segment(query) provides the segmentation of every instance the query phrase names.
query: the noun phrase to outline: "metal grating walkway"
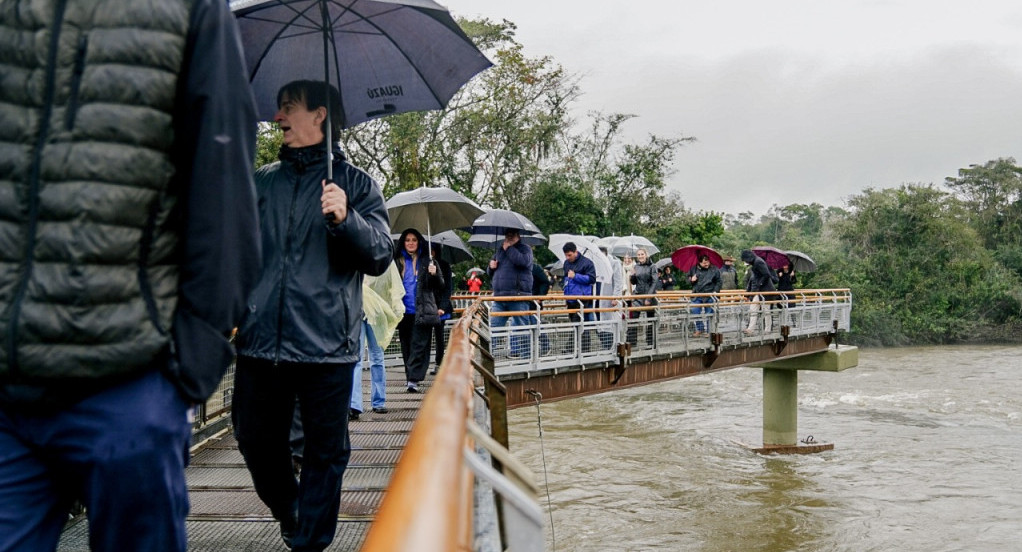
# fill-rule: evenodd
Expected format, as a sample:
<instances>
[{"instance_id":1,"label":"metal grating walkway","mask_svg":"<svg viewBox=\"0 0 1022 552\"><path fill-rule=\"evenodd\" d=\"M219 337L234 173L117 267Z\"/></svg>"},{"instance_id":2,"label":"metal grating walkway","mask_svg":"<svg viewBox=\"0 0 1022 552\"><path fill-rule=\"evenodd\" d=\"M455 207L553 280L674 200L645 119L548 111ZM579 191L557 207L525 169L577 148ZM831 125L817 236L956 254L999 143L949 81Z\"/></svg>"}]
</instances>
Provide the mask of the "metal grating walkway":
<instances>
[{"instance_id":1,"label":"metal grating walkway","mask_svg":"<svg viewBox=\"0 0 1022 552\"><path fill-rule=\"evenodd\" d=\"M190 552L277 551L286 550L279 536L279 526L256 495L248 472L233 436L229 432L207 442L194 453L186 470L191 506L187 524ZM349 425L353 450L343 481L337 536L327 551L355 551L362 545L419 410L424 393L410 394L405 391L403 366L388 366L387 371L387 414L372 413L369 397L370 380L368 372L363 372L363 397L367 411ZM61 552L85 552L89 551L87 516L80 516L67 524L58 549Z\"/></svg>"}]
</instances>

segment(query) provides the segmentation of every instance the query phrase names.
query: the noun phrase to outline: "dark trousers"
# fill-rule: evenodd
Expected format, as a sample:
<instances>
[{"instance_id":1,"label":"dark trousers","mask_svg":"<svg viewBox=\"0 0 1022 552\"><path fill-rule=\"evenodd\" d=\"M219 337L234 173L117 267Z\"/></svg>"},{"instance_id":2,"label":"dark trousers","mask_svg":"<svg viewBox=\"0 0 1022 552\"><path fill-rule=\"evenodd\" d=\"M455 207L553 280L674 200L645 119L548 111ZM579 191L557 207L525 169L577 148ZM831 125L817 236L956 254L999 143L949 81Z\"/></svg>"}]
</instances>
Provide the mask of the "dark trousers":
<instances>
[{"instance_id":1,"label":"dark trousers","mask_svg":"<svg viewBox=\"0 0 1022 552\"><path fill-rule=\"evenodd\" d=\"M256 492L277 519L287 519L297 514L297 531L293 540L293 551L323 551L334 538L339 508L342 479L351 451L348 429L348 410L352 387L354 363L307 364L283 362L276 365L271 361L238 356L232 412L236 439L252 478ZM301 403L301 419L305 442L300 484L294 476L289 438L297 398Z\"/></svg>"},{"instance_id":2,"label":"dark trousers","mask_svg":"<svg viewBox=\"0 0 1022 552\"><path fill-rule=\"evenodd\" d=\"M440 325L434 326L433 338L436 344L435 362L437 367L442 363L445 351L445 325L442 321Z\"/></svg>"},{"instance_id":3,"label":"dark trousers","mask_svg":"<svg viewBox=\"0 0 1022 552\"><path fill-rule=\"evenodd\" d=\"M189 506L184 474L192 430L187 415L189 407L172 383L156 369L150 373L99 392L58 411L36 414L0 407L0 550L7 552L29 552L55 550L73 500L80 500L88 511L91 551L149 550L186 551L185 521Z\"/></svg>"},{"instance_id":4,"label":"dark trousers","mask_svg":"<svg viewBox=\"0 0 1022 552\"><path fill-rule=\"evenodd\" d=\"M638 341L638 331L640 328L636 326L630 326L627 331L626 341L633 345L637 345ZM643 330L645 330L646 338L645 338L647 346L653 346L653 331L652 322L645 324ZM632 311L629 318L636 319L644 315L648 318L654 317L656 313L652 310L646 310L644 311ZM636 307L651 306L653 305L646 305L640 300L632 301L632 306Z\"/></svg>"},{"instance_id":5,"label":"dark trousers","mask_svg":"<svg viewBox=\"0 0 1022 552\"><path fill-rule=\"evenodd\" d=\"M414 321L415 315L406 313L397 326L407 381L417 383L424 380L428 369L431 340L434 329L433 325L417 325Z\"/></svg>"}]
</instances>

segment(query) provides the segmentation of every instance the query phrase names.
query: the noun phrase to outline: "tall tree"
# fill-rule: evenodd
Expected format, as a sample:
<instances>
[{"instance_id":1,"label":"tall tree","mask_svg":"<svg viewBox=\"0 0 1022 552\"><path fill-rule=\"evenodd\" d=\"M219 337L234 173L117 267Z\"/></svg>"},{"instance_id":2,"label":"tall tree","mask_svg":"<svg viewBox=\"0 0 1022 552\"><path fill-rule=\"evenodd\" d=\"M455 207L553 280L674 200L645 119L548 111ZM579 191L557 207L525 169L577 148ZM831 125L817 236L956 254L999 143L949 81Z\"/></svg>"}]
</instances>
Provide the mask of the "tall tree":
<instances>
[{"instance_id":1,"label":"tall tree","mask_svg":"<svg viewBox=\"0 0 1022 552\"><path fill-rule=\"evenodd\" d=\"M869 190L848 200L853 212L838 225L838 234L845 245L848 260L834 278L851 286L856 296L856 308L852 311L857 327L868 328L883 344L901 344L913 342L946 342L983 338L993 329L1019 317L1022 301L1018 279L995 262L979 236L966 222L962 205L952 196L931 186L906 185L897 189Z\"/></svg>"}]
</instances>

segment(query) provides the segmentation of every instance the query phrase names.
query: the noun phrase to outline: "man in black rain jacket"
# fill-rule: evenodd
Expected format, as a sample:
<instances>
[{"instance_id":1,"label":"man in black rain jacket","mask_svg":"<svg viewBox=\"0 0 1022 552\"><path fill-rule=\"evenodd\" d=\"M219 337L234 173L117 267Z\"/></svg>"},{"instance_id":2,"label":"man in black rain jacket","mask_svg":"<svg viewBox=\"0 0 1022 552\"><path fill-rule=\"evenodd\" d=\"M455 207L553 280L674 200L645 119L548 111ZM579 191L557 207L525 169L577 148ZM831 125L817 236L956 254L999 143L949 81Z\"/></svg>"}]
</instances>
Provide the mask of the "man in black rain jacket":
<instances>
[{"instance_id":1,"label":"man in black rain jacket","mask_svg":"<svg viewBox=\"0 0 1022 552\"><path fill-rule=\"evenodd\" d=\"M279 109L274 119L284 133L278 162L261 167L255 174L263 248L261 278L249 298L248 313L238 333L238 355L233 411L236 436L257 493L281 524L282 539L296 550L323 550L334 538L340 501L341 480L351 452L347 428L354 364L358 360L362 311L362 274L380 275L386 270L392 256L389 219L380 187L364 172L347 163L339 148L333 147L333 173L336 183L326 183L327 158L325 149L327 92L322 82L298 81L285 85L277 96ZM292 470L289 434L297 397L305 437L300 486ZM331 112L340 113L337 91L331 87ZM337 136L340 130L335 118L332 136Z\"/></svg>"}]
</instances>

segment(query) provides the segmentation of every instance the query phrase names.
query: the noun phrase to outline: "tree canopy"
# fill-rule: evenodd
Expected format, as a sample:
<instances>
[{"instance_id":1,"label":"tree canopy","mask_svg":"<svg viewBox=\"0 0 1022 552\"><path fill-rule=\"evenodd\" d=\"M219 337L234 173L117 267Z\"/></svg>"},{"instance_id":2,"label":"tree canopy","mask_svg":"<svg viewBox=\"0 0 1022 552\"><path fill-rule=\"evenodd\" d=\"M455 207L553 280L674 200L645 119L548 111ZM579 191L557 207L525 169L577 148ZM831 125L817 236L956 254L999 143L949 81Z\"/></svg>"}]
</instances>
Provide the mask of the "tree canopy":
<instances>
[{"instance_id":1,"label":"tree canopy","mask_svg":"<svg viewBox=\"0 0 1022 552\"><path fill-rule=\"evenodd\" d=\"M380 181L386 197L421 186L449 187L490 208L508 208L526 215L546 233L571 233L597 236L638 234L654 240L665 256L682 245L704 244L737 257L739 250L762 244L801 251L815 258L819 270L798 276L798 287L851 287L855 301L851 339L862 344L902 344L1022 338L1022 168L1009 156L961 169L940 186L909 183L893 189L869 189L850 198L844 207L810 204L774 205L764 216L693 211L684 204L682 191L668 191L666 183L682 150L695 137L650 135L637 142L625 142L622 131L635 116L622 113L588 112L582 120L573 120L571 108L582 92L579 80L549 57L528 58L517 38L513 22L482 20L460 20L462 27L495 64L459 91L444 110L401 114L380 119L343 131L340 140L348 158ZM274 125L262 123L258 129L257 166L275 161L282 141ZM471 264L484 265L492 253L479 249ZM548 263L554 255L537 247L537 259Z\"/></svg>"}]
</instances>

